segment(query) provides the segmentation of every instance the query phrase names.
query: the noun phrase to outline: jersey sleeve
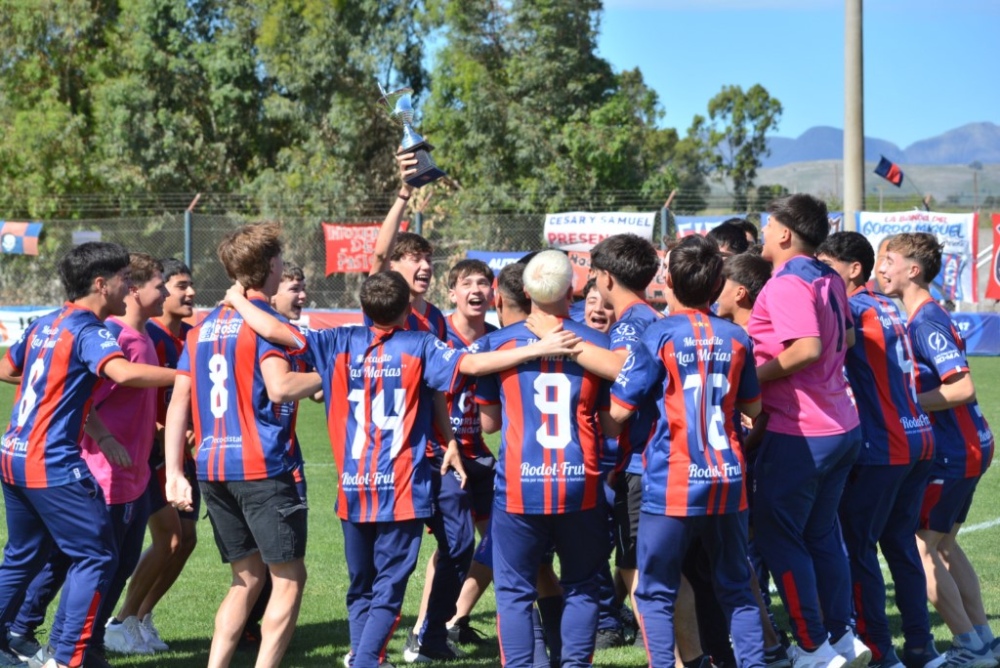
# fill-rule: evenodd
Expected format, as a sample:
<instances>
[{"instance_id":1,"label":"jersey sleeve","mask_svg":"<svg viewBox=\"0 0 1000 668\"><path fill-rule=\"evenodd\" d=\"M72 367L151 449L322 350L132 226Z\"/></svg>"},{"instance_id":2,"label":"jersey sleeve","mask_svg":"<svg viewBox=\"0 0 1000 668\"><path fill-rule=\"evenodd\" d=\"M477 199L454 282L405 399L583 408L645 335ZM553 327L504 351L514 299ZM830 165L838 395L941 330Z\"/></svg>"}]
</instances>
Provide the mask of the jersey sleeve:
<instances>
[{"instance_id":1,"label":"jersey sleeve","mask_svg":"<svg viewBox=\"0 0 1000 668\"><path fill-rule=\"evenodd\" d=\"M611 388L610 400L630 410L635 410L641 401L648 393L663 372L663 367L659 360L653 356L645 345L638 345L633 347L623 365L621 370Z\"/></svg>"},{"instance_id":2,"label":"jersey sleeve","mask_svg":"<svg viewBox=\"0 0 1000 668\"><path fill-rule=\"evenodd\" d=\"M637 329L632 323L626 322L616 322L612 327L609 333L610 344L609 346L610 350L615 351L623 350L630 351L639 344L640 340Z\"/></svg>"},{"instance_id":3,"label":"jersey sleeve","mask_svg":"<svg viewBox=\"0 0 1000 668\"><path fill-rule=\"evenodd\" d=\"M10 346L6 354L7 359L15 371L19 372L23 370L27 348L27 340L29 335L33 328L28 328L22 334L18 341Z\"/></svg>"},{"instance_id":4,"label":"jersey sleeve","mask_svg":"<svg viewBox=\"0 0 1000 668\"><path fill-rule=\"evenodd\" d=\"M819 337L821 333L819 319L815 306L815 296L810 285L796 276L780 276L773 279L774 285L770 286L768 306L776 338L783 342L810 337Z\"/></svg>"},{"instance_id":5,"label":"jersey sleeve","mask_svg":"<svg viewBox=\"0 0 1000 668\"><path fill-rule=\"evenodd\" d=\"M81 328L76 335L77 353L89 370L96 375L100 375L106 363L115 357L125 357L122 349L112 333L102 324L93 324Z\"/></svg>"},{"instance_id":6,"label":"jersey sleeve","mask_svg":"<svg viewBox=\"0 0 1000 668\"><path fill-rule=\"evenodd\" d=\"M500 404L499 378L495 375L482 376L477 379L475 390L474 400L477 404L488 405ZM467 348L467 352L475 354L485 352L492 350L492 343L490 335L487 335L474 342Z\"/></svg>"},{"instance_id":7,"label":"jersey sleeve","mask_svg":"<svg viewBox=\"0 0 1000 668\"><path fill-rule=\"evenodd\" d=\"M424 380L429 387L444 392L453 392L458 383L459 375L459 362L466 353L451 347L446 343L432 335L427 335L423 341Z\"/></svg>"},{"instance_id":8,"label":"jersey sleeve","mask_svg":"<svg viewBox=\"0 0 1000 668\"><path fill-rule=\"evenodd\" d=\"M761 392L757 375L755 360L752 343L748 336L739 341L745 346L746 353L740 376L737 394L737 400L741 402L751 402L760 398Z\"/></svg>"},{"instance_id":9,"label":"jersey sleeve","mask_svg":"<svg viewBox=\"0 0 1000 668\"><path fill-rule=\"evenodd\" d=\"M303 336L305 346L300 350L299 358L308 368L317 372L324 378L330 375L330 361L336 359L336 350L339 328L333 328L320 330L310 329L300 332Z\"/></svg>"},{"instance_id":10,"label":"jersey sleeve","mask_svg":"<svg viewBox=\"0 0 1000 668\"><path fill-rule=\"evenodd\" d=\"M176 369L179 374L190 376L191 372L191 364L189 352L192 348L192 346L196 346L197 344L196 340L192 340L193 337L189 337L187 343L184 347L178 360Z\"/></svg>"},{"instance_id":11,"label":"jersey sleeve","mask_svg":"<svg viewBox=\"0 0 1000 668\"><path fill-rule=\"evenodd\" d=\"M931 320L919 323L915 329L912 339L918 356L929 366L933 368L942 382L954 375L969 370L968 363L963 351L950 330L935 321Z\"/></svg>"}]
</instances>

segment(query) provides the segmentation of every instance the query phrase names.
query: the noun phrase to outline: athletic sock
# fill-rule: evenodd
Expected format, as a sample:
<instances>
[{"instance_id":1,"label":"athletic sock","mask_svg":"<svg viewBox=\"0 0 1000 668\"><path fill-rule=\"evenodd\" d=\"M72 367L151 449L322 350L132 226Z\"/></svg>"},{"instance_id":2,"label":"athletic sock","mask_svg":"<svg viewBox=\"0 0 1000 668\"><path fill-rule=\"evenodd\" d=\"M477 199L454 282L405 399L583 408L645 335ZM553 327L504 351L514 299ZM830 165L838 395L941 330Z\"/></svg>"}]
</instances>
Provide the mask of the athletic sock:
<instances>
[{"instance_id":1,"label":"athletic sock","mask_svg":"<svg viewBox=\"0 0 1000 668\"><path fill-rule=\"evenodd\" d=\"M975 651L980 651L985 646L983 641L975 630L954 636L957 645Z\"/></svg>"}]
</instances>

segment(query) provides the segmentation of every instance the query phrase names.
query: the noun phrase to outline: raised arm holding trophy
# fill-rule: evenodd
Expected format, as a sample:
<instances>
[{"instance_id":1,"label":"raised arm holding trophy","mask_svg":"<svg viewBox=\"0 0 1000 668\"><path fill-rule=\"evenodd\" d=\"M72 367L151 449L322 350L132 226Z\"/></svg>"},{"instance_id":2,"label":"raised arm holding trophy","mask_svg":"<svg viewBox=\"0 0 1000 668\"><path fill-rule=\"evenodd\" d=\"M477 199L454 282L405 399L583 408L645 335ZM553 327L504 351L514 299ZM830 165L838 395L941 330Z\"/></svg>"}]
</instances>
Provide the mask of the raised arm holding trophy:
<instances>
[{"instance_id":1,"label":"raised arm holding trophy","mask_svg":"<svg viewBox=\"0 0 1000 668\"><path fill-rule=\"evenodd\" d=\"M446 175L435 163L429 152L434 148L413 128L414 114L411 97L414 91L410 88L406 87L388 93L379 82L379 89L381 93L380 103L384 105L389 112L392 119L403 127L403 135L399 154L408 153L413 153L417 161L414 173L406 177L406 183L414 187L420 187L432 182Z\"/></svg>"}]
</instances>

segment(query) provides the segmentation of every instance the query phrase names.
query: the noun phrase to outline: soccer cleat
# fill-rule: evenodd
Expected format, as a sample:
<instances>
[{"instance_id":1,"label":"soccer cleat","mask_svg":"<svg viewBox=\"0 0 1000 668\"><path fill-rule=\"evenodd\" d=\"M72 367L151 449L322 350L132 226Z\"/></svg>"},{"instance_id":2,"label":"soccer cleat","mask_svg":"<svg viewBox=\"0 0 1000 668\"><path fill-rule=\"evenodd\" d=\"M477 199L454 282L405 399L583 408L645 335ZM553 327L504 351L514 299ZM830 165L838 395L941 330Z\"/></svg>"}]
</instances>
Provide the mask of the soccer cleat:
<instances>
[{"instance_id":1,"label":"soccer cleat","mask_svg":"<svg viewBox=\"0 0 1000 668\"><path fill-rule=\"evenodd\" d=\"M158 630L153 623L152 613L147 613L139 623L140 634L147 647L155 652L160 651L168 651L169 647L161 638Z\"/></svg>"},{"instance_id":2,"label":"soccer cleat","mask_svg":"<svg viewBox=\"0 0 1000 668\"><path fill-rule=\"evenodd\" d=\"M1000 638L995 638L990 644L990 648L993 654L994 658L1000 661Z\"/></svg>"},{"instance_id":3,"label":"soccer cleat","mask_svg":"<svg viewBox=\"0 0 1000 668\"><path fill-rule=\"evenodd\" d=\"M995 668L998 662L994 657L990 646L985 645L978 650L973 650L969 648L956 645L952 645L945 654L945 661L942 665L942 668Z\"/></svg>"},{"instance_id":4,"label":"soccer cleat","mask_svg":"<svg viewBox=\"0 0 1000 668\"><path fill-rule=\"evenodd\" d=\"M461 659L467 656L463 651L458 649L449 639L443 647L437 648L430 648L419 645L417 651L413 652L408 640L407 647L404 651L404 660L408 663L429 663L453 661Z\"/></svg>"},{"instance_id":5,"label":"soccer cleat","mask_svg":"<svg viewBox=\"0 0 1000 668\"><path fill-rule=\"evenodd\" d=\"M905 668L903 663L900 660L894 649L890 647L888 651L881 659L872 661L869 664L869 668Z\"/></svg>"},{"instance_id":6,"label":"soccer cleat","mask_svg":"<svg viewBox=\"0 0 1000 668\"><path fill-rule=\"evenodd\" d=\"M18 635L12 634L8 634L7 639L7 644L9 652L17 656L21 661L26 662L42 648L33 634ZM5 665L0 662L0 666Z\"/></svg>"},{"instance_id":7,"label":"soccer cleat","mask_svg":"<svg viewBox=\"0 0 1000 668\"><path fill-rule=\"evenodd\" d=\"M86 651L82 665L82 668L112 668L110 663L107 660L104 653L103 647L91 646Z\"/></svg>"},{"instance_id":8,"label":"soccer cleat","mask_svg":"<svg viewBox=\"0 0 1000 668\"><path fill-rule=\"evenodd\" d=\"M847 659L835 651L827 640L822 645L811 651L804 650L801 646L793 646L788 652L793 668L847 668Z\"/></svg>"},{"instance_id":9,"label":"soccer cleat","mask_svg":"<svg viewBox=\"0 0 1000 668\"><path fill-rule=\"evenodd\" d=\"M456 620L455 624L447 628L449 638L453 643L479 645L484 644L488 641L483 634L470 625L470 616L464 616Z\"/></svg>"},{"instance_id":10,"label":"soccer cleat","mask_svg":"<svg viewBox=\"0 0 1000 668\"><path fill-rule=\"evenodd\" d=\"M14 653L0 647L0 667L7 668L27 668L28 664Z\"/></svg>"},{"instance_id":11,"label":"soccer cleat","mask_svg":"<svg viewBox=\"0 0 1000 668\"><path fill-rule=\"evenodd\" d=\"M623 632L618 629L599 629L596 634L595 649L601 650L625 646L626 642Z\"/></svg>"},{"instance_id":12,"label":"soccer cleat","mask_svg":"<svg viewBox=\"0 0 1000 668\"><path fill-rule=\"evenodd\" d=\"M846 659L848 668L865 668L869 663L872 657L872 651L854 634L852 630L848 630L839 640L832 644L833 650Z\"/></svg>"},{"instance_id":13,"label":"soccer cleat","mask_svg":"<svg viewBox=\"0 0 1000 668\"><path fill-rule=\"evenodd\" d=\"M790 659L787 650L779 643L776 647L764 650L764 656L763 660L765 668L791 668L792 663Z\"/></svg>"},{"instance_id":14,"label":"soccer cleat","mask_svg":"<svg viewBox=\"0 0 1000 668\"><path fill-rule=\"evenodd\" d=\"M54 655L55 651L52 645L46 644L45 646L40 648L34 655L27 660L27 664L28 668L47 668L49 663L51 662L55 665Z\"/></svg>"},{"instance_id":15,"label":"soccer cleat","mask_svg":"<svg viewBox=\"0 0 1000 668\"><path fill-rule=\"evenodd\" d=\"M108 651L125 654L152 654L153 650L146 645L141 632L139 620L134 616L129 616L123 621L116 624L113 617L107 625L105 633L105 647Z\"/></svg>"}]
</instances>

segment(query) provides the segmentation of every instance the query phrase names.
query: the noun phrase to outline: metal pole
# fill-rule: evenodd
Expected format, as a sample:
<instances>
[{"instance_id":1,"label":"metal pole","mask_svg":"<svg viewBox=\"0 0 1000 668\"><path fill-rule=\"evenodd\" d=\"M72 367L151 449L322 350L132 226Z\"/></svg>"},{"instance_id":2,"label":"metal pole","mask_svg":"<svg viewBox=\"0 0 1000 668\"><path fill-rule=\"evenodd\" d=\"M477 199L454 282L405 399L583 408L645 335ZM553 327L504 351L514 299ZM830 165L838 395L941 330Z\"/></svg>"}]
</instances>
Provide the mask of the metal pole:
<instances>
[{"instance_id":1,"label":"metal pole","mask_svg":"<svg viewBox=\"0 0 1000 668\"><path fill-rule=\"evenodd\" d=\"M191 271L194 271L193 265L192 250L193 211L200 199L202 194L198 193L185 211L184 220L184 262Z\"/></svg>"},{"instance_id":2,"label":"metal pole","mask_svg":"<svg viewBox=\"0 0 1000 668\"><path fill-rule=\"evenodd\" d=\"M844 104L845 108L844 133L844 195L843 204L846 230L856 231L856 213L864 208L864 128L863 105L863 57L862 0L845 0L845 89Z\"/></svg>"}]
</instances>

